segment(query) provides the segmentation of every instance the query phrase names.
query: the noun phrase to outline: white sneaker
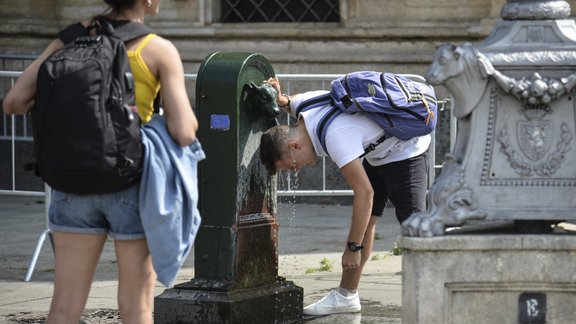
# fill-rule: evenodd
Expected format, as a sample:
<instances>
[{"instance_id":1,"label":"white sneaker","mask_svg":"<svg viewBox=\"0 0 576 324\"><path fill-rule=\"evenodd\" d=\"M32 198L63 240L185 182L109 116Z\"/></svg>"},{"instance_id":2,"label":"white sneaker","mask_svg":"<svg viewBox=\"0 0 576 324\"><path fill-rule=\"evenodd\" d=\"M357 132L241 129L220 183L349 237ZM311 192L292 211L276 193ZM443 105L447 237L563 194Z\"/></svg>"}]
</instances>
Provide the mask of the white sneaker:
<instances>
[{"instance_id":1,"label":"white sneaker","mask_svg":"<svg viewBox=\"0 0 576 324\"><path fill-rule=\"evenodd\" d=\"M303 308L303 314L316 316L323 315L327 315L341 313L353 313L361 311L361 307L358 293L357 292L350 296L345 296L336 290L338 289L333 289L329 294L317 302Z\"/></svg>"}]
</instances>

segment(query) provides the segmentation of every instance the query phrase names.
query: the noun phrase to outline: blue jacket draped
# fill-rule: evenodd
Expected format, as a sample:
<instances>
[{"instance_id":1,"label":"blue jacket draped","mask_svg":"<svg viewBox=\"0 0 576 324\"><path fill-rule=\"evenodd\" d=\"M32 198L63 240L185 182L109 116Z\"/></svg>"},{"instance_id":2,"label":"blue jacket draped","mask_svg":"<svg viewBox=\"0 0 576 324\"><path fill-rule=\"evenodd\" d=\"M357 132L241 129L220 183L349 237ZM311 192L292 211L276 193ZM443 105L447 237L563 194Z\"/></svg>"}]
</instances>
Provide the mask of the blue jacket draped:
<instances>
[{"instance_id":1,"label":"blue jacket draped","mask_svg":"<svg viewBox=\"0 0 576 324\"><path fill-rule=\"evenodd\" d=\"M161 116L155 115L152 120L141 128L142 140L144 147L144 158L142 178L140 185L139 208L148 246L151 254L153 266L159 281L166 286L172 285L179 270L189 254L201 222L201 217L197 207L198 193L197 164L206 157L198 140L186 147L180 147L169 135L165 119Z\"/></svg>"}]
</instances>

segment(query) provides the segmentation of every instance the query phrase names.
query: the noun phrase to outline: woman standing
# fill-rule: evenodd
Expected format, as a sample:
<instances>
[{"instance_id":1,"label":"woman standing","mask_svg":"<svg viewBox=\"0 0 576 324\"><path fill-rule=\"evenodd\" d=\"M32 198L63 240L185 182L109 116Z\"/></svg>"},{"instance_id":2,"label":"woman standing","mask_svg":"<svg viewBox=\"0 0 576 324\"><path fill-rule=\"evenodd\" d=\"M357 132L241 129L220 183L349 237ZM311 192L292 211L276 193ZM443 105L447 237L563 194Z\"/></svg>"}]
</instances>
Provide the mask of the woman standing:
<instances>
[{"instance_id":1,"label":"woman standing","mask_svg":"<svg viewBox=\"0 0 576 324\"><path fill-rule=\"evenodd\" d=\"M139 183L127 189L112 193L88 195L77 195L54 191L49 212L50 226L54 234L55 252L55 272L53 297L47 323L78 323L85 307L96 268L107 237L113 238L117 259L119 284L118 289L118 306L123 323L152 323L153 293L156 278L138 209ZM196 140L197 120L191 107L184 83L184 73L179 52L171 42L153 33L130 41L126 43L130 64L136 83L136 100L138 111L143 123L149 121L153 114L153 100L160 91L169 134L181 146L187 146ZM64 30L24 72L4 99L4 109L7 114L25 114L33 107L36 91L37 73L42 62L58 49L64 46ZM103 0L110 7L105 16L112 21L128 21L143 23L145 16L158 14L161 0ZM82 21L84 27L90 26L92 20Z\"/></svg>"}]
</instances>

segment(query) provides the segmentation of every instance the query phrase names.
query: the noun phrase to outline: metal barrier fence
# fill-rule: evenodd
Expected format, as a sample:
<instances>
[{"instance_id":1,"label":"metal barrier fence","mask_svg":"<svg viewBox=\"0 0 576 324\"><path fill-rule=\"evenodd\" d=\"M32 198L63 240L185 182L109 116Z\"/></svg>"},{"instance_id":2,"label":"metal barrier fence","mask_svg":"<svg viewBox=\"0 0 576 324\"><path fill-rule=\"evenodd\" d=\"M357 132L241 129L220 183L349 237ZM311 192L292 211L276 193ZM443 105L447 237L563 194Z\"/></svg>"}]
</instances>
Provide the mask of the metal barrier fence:
<instances>
[{"instance_id":1,"label":"metal barrier fence","mask_svg":"<svg viewBox=\"0 0 576 324\"><path fill-rule=\"evenodd\" d=\"M0 156L0 164L10 163L10 184L8 188L0 190L0 194L10 194L36 196L42 196L46 193L41 190L21 190L17 188L17 173L18 167L16 161L16 142L32 142L31 122L29 116L9 116L3 113L0 128L0 142L6 141L10 142L10 157ZM298 185L290 172L285 172L278 174L282 178L278 182L279 186L277 192L279 196L348 196L353 194L351 190L343 188L329 189L327 185L327 167L326 158L321 158L317 172L321 172L321 183L318 188L299 189ZM327 89L330 85L330 81L341 76L341 74L277 74L278 78L282 81L283 90L287 93L293 94L314 89ZM3 98L5 93L12 85L21 72L15 71L0 71L0 85L4 85L0 90L0 98ZM430 149L430 176L429 183L433 183L437 169L441 169L441 165L436 164L436 137L433 133ZM188 88L193 99L193 89L195 89L196 74L185 74ZM287 114L278 118L281 123L292 123L291 116ZM415 75L407 75L417 79L423 77ZM5 164L2 170L6 169Z\"/></svg>"},{"instance_id":2,"label":"metal barrier fence","mask_svg":"<svg viewBox=\"0 0 576 324\"><path fill-rule=\"evenodd\" d=\"M30 116L8 116L2 112L2 118L0 122L0 150L5 149L4 143L8 143L10 154L0 154L0 175L9 169L9 188L0 189L0 195L16 195L45 197L45 227L39 237L24 281L29 281L32 276L40 251L46 238L50 239L53 248L52 234L48 226L48 207L51 199L50 188L44 184L37 190L22 190L17 188L17 165L23 169L23 165L18 165L16 157L16 143L28 143L28 151L31 152L32 134ZM279 196L352 196L353 192L347 189L327 189L327 167L326 158L322 158L319 164L321 175L321 188L315 188L306 190L298 189L298 177L293 178L291 172L280 173L277 192ZM340 74L277 74L282 83L284 92L293 94L314 89L327 89L330 85L330 81L342 75ZM17 71L0 71L0 99L4 98L5 94L13 85L16 79L21 73ZM435 170L442 167L435 163L436 137L432 135L432 141L430 149L430 183L434 181ZM192 90L195 89L196 74L185 74L188 89L191 93L190 97L194 103ZM287 114L279 116L279 123L292 123L291 117ZM455 137L454 126L451 121L451 140ZM411 76L417 78L420 76Z\"/></svg>"}]
</instances>

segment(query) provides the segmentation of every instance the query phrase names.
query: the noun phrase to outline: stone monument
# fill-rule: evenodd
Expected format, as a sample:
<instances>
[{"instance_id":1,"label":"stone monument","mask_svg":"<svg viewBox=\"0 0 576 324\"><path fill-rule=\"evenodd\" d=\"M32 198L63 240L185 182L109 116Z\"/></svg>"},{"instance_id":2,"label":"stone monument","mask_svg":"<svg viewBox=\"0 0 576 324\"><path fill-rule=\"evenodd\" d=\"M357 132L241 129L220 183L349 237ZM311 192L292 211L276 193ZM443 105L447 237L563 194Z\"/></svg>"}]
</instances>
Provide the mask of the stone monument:
<instances>
[{"instance_id":1,"label":"stone monument","mask_svg":"<svg viewBox=\"0 0 576 324\"><path fill-rule=\"evenodd\" d=\"M576 274L573 264L576 253L576 235L553 232L553 226L561 222L576 220L576 53L576 24L570 17L570 6L566 1L552 0L546 1L508 0L501 10L502 20L498 21L489 37L478 44L446 44L439 46L427 76L429 83L445 86L453 95L453 114L458 124L456 142L440 175L429 190L427 211L413 215L402 224L403 236L398 241L403 250L403 323L576 323ZM504 223L516 225L505 227L493 225Z\"/></svg>"},{"instance_id":2,"label":"stone monument","mask_svg":"<svg viewBox=\"0 0 576 324\"><path fill-rule=\"evenodd\" d=\"M571 7L564 1L532 1L510 0L502 9L503 20L499 21L490 36L480 44L444 44L439 47L426 79L431 83L444 86L454 95L453 116L457 118L457 133L455 145L439 177L430 189L427 212L413 216L403 224L404 232L410 236L429 236L442 235L447 226L458 226L474 220L490 221L513 220L545 226L567 220L576 220L576 141L575 137L576 105L574 97L576 82L576 23L569 16Z\"/></svg>"},{"instance_id":3,"label":"stone monument","mask_svg":"<svg viewBox=\"0 0 576 324\"><path fill-rule=\"evenodd\" d=\"M228 52L216 52L206 57L199 70L196 91L196 109L200 124L199 137L202 141L208 160L199 168L200 188L199 208L202 216L202 222L194 246L194 279L166 290L155 299L155 323L298 323L302 317L303 290L292 282L278 276L278 224L276 220L276 178L269 176L259 161L258 152L261 134L276 123L274 117L280 112L275 102L275 90L262 82L275 74L267 59L259 54Z\"/></svg>"}]
</instances>

